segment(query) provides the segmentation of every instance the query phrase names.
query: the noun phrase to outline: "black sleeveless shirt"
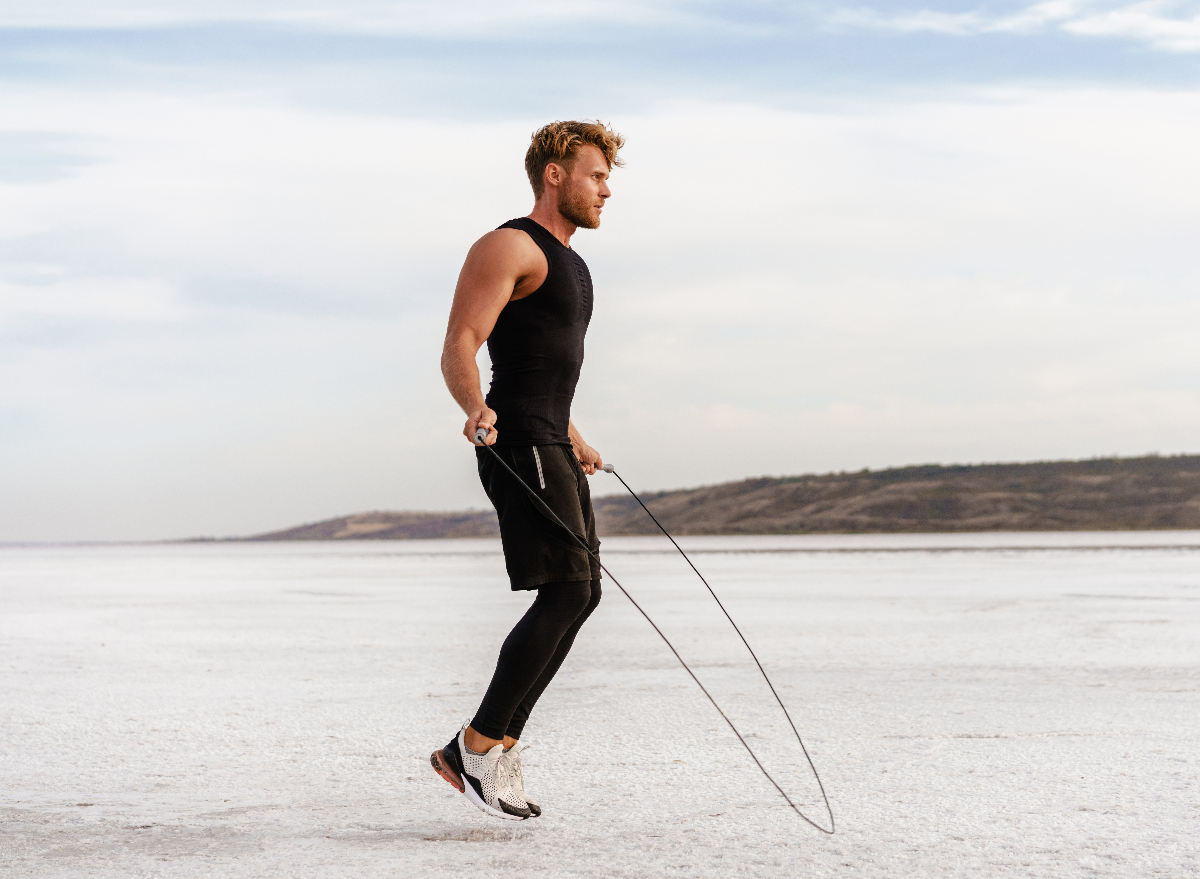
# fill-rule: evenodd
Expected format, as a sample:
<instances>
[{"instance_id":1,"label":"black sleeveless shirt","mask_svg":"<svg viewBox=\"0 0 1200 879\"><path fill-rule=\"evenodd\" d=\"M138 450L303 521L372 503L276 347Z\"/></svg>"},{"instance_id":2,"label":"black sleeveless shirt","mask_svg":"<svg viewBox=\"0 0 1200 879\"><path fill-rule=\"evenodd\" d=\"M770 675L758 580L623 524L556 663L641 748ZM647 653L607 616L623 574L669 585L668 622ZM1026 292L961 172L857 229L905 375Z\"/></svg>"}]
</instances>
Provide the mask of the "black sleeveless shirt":
<instances>
[{"instance_id":1,"label":"black sleeveless shirt","mask_svg":"<svg viewBox=\"0 0 1200 879\"><path fill-rule=\"evenodd\" d=\"M567 444L571 405L584 356L584 337L592 314L593 300L591 276L584 261L539 224L528 218L517 218L498 227L518 229L529 234L546 256L548 271L544 283L531 295L505 304L486 343L492 364L492 381L485 403L497 413L498 445Z\"/></svg>"}]
</instances>

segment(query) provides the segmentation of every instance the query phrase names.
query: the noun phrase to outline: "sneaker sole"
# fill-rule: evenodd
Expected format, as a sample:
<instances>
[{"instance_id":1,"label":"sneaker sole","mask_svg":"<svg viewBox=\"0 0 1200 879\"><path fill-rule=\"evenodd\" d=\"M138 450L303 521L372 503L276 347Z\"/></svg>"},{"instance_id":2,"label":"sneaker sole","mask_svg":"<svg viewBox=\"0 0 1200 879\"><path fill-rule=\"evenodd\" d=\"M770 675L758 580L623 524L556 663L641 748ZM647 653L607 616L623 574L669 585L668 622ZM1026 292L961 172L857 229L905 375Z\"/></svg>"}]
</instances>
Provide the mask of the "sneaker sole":
<instances>
[{"instance_id":1,"label":"sneaker sole","mask_svg":"<svg viewBox=\"0 0 1200 879\"><path fill-rule=\"evenodd\" d=\"M465 785L459 774L450 767L444 757L440 749L432 753L430 759L431 765L435 772L454 787L460 793L464 793L465 789Z\"/></svg>"},{"instance_id":2,"label":"sneaker sole","mask_svg":"<svg viewBox=\"0 0 1200 879\"><path fill-rule=\"evenodd\" d=\"M488 815L506 820L519 821L526 820L525 817L509 814L493 808L481 799L472 786L465 784L459 774L450 768L440 749L432 754L430 760L433 769L459 792L465 795L470 802Z\"/></svg>"}]
</instances>

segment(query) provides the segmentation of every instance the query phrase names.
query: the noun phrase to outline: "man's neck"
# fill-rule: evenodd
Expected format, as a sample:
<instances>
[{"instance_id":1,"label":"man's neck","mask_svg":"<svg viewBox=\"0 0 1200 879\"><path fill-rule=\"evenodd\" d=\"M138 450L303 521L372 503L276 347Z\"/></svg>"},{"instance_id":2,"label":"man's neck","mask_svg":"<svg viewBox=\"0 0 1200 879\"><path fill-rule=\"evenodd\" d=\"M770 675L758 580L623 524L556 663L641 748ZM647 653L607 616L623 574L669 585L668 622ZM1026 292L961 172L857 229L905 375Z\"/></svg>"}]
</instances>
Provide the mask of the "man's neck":
<instances>
[{"instance_id":1,"label":"man's neck","mask_svg":"<svg viewBox=\"0 0 1200 879\"><path fill-rule=\"evenodd\" d=\"M578 227L563 216L547 197L538 200L528 217L542 226L559 240L564 246L569 247L571 238Z\"/></svg>"}]
</instances>

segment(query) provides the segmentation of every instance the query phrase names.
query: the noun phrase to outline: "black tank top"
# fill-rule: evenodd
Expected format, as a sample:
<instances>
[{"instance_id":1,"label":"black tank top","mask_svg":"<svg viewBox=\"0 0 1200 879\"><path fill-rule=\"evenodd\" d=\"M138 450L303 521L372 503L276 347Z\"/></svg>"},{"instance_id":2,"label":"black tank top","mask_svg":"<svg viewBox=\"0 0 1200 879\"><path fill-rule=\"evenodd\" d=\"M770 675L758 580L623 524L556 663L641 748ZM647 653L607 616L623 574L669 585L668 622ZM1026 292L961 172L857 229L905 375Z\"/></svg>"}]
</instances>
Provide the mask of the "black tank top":
<instances>
[{"instance_id":1,"label":"black tank top","mask_svg":"<svg viewBox=\"0 0 1200 879\"><path fill-rule=\"evenodd\" d=\"M584 357L584 337L592 314L593 300L591 276L584 261L539 224L528 218L517 218L498 227L524 230L542 250L549 266L545 281L533 294L505 305L487 342L492 368L492 382L485 401L497 414L498 445L569 444L568 429L572 401Z\"/></svg>"}]
</instances>

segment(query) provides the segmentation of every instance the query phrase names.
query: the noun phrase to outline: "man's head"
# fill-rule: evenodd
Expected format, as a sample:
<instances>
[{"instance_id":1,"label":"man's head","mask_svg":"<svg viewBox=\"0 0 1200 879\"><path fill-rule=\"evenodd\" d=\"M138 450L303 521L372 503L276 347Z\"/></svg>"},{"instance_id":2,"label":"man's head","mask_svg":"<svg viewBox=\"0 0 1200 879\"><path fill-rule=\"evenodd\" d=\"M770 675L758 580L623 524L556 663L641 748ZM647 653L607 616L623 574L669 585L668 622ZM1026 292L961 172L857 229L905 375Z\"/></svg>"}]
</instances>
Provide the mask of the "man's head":
<instances>
[{"instance_id":1,"label":"man's head","mask_svg":"<svg viewBox=\"0 0 1200 879\"><path fill-rule=\"evenodd\" d=\"M525 168L536 198L540 200L549 193L555 200L555 206L563 217L578 227L595 228L599 226L601 206L609 194L606 182L611 167L622 165L617 153L625 142L621 136L599 122L568 121L551 123L535 132L525 158Z\"/></svg>"}]
</instances>

